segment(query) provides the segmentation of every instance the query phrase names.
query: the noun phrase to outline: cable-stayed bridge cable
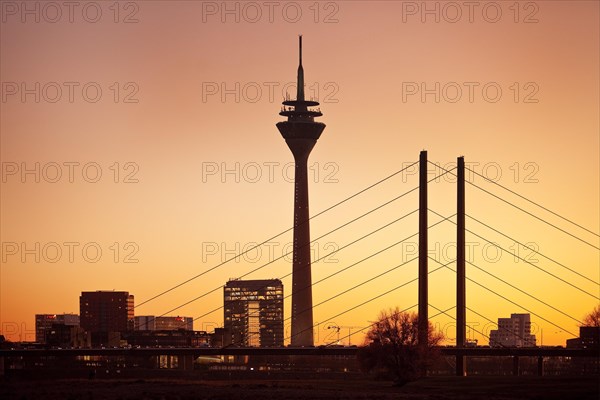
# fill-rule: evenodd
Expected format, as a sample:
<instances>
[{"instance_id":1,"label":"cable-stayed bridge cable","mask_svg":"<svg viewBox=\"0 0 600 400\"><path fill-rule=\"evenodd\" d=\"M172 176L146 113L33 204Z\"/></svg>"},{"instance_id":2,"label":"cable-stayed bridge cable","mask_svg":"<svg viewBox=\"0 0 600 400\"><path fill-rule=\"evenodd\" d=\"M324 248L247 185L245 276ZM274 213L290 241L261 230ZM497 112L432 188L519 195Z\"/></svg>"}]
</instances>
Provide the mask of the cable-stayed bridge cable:
<instances>
[{"instance_id":1,"label":"cable-stayed bridge cable","mask_svg":"<svg viewBox=\"0 0 600 400\"><path fill-rule=\"evenodd\" d=\"M495 194L467 180L466 182L484 192L493 197L494 197L503 202L544 223L585 244L595 249L600 250L600 247L597 246L577 236L538 216ZM444 171L452 175L457 176L457 175L451 172L453 170L447 170L440 166L435 164L432 164Z\"/></svg>"},{"instance_id":2,"label":"cable-stayed bridge cable","mask_svg":"<svg viewBox=\"0 0 600 400\"><path fill-rule=\"evenodd\" d=\"M142 302L134 307L135 308L139 307L152 301L186 284L202 276L243 255L252 251L278 237L294 229L294 226L291 227L264 241L233 257L228 259L217 265L174 286ZM311 220L327 212L352 199L380 184L405 171L418 163L417 161L383 178L371 185L351 195L309 218Z\"/></svg>"},{"instance_id":3,"label":"cable-stayed bridge cable","mask_svg":"<svg viewBox=\"0 0 600 400\"><path fill-rule=\"evenodd\" d=\"M491 241L484 237L468 229L464 229L468 232L479 238L484 240L505 252L524 262L564 283L597 300L600 300L600 297L596 296L593 294L583 289L578 286L573 284L562 278L542 268L541 268L527 260L512 252L507 250L503 247L496 243ZM438 216L443 217L442 215L432 210L429 210ZM452 223L456 225L454 221L448 220Z\"/></svg>"}]
</instances>

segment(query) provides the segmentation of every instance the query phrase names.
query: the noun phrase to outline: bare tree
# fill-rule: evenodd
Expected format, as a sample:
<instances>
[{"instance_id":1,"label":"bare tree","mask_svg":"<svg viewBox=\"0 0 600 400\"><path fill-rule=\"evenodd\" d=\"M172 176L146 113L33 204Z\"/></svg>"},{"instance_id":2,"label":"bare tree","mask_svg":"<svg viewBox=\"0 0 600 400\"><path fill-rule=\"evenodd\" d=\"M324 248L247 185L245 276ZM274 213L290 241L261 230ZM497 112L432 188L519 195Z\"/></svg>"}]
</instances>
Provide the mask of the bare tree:
<instances>
[{"instance_id":1,"label":"bare tree","mask_svg":"<svg viewBox=\"0 0 600 400\"><path fill-rule=\"evenodd\" d=\"M418 314L403 312L397 307L393 309L381 311L378 320L367 333L365 345L358 351L359 362L364 372L373 373L380 378L392 379L398 384L403 384L421 377L426 370L439 355L436 347L443 339L443 335L435 330L429 322L428 343L424 346L418 346Z\"/></svg>"},{"instance_id":2,"label":"bare tree","mask_svg":"<svg viewBox=\"0 0 600 400\"><path fill-rule=\"evenodd\" d=\"M584 317L582 326L600 327L600 305L598 305L589 313Z\"/></svg>"}]
</instances>

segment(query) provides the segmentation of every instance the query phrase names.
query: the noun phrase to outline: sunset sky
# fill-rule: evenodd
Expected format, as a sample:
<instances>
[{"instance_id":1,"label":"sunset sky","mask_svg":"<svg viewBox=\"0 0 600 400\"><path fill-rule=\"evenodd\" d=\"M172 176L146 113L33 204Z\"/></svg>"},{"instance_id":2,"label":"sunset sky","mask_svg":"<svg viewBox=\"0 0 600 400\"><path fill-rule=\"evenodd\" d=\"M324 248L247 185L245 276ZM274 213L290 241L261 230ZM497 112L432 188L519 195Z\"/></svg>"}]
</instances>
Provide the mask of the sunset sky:
<instances>
[{"instance_id":1,"label":"sunset sky","mask_svg":"<svg viewBox=\"0 0 600 400\"><path fill-rule=\"evenodd\" d=\"M460 155L471 169L595 233L588 232L473 174L466 189L467 241L473 253L467 268L467 336L485 344L497 318L528 311L539 343L560 345L578 333L578 321L598 303L600 272L600 180L599 3L595 1L471 2L340 1L336 2L206 2L196 1L80 2L71 9L62 2L3 2L0 33L1 113L1 206L0 331L11 340L35 340L35 313L79 313L80 291L121 289L135 295L136 315L182 315L195 317L194 329L211 331L223 323L222 285L291 251L291 229L293 219L293 157L275 126L286 89L294 97L298 61L297 36L302 33L307 97L318 97L326 128L309 158L310 211L312 216L418 160L420 150L427 150L430 161L450 170ZM323 238L316 238L418 186L417 168L413 167L310 221L314 250L313 283L417 232L416 212L331 256L327 254L417 209L417 190ZM369 325L383 308L417 305L416 281L344 314L348 310L417 277L416 260L313 308L317 345L335 340L327 326L340 325L342 336ZM313 304L318 304L416 257L417 236L313 287ZM449 316L437 315L431 321L446 333L450 345L454 336L455 273L445 267L430 274L430 317L447 308ZM447 174L430 184L429 209L447 217L456 213L455 178ZM430 255L444 264L454 260L455 217L430 229ZM287 296L291 288L291 257L270 263L244 279L282 278ZM139 304L270 238L270 242L147 303ZM478 223L474 218L558 262L561 266ZM510 250L534 265L493 248L477 234ZM478 186L522 208L539 220L480 190ZM290 317L290 298L285 301L285 318ZM431 179L442 171L430 164ZM431 211L430 225L442 219ZM362 342L363 335L355 334L351 344ZM441 266L430 259L430 271Z\"/></svg>"}]
</instances>

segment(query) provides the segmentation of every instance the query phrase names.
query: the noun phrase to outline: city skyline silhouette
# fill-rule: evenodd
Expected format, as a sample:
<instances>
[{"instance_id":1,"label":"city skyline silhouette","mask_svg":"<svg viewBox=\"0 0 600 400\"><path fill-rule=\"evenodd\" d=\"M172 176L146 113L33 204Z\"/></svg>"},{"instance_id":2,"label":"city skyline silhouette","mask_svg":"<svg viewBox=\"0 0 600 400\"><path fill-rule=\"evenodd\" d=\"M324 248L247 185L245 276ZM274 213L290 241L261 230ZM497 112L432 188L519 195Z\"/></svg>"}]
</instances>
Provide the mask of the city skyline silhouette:
<instances>
[{"instance_id":1,"label":"city skyline silhouette","mask_svg":"<svg viewBox=\"0 0 600 400\"><path fill-rule=\"evenodd\" d=\"M165 1L64 2L5 0L0 3L0 399L255 399L404 398L491 399L598 399L600 352L600 1L320 1L310 2Z\"/></svg>"},{"instance_id":2,"label":"city skyline silhouette","mask_svg":"<svg viewBox=\"0 0 600 400\"><path fill-rule=\"evenodd\" d=\"M583 28L595 26L588 10L545 3L537 24L514 23L509 10L495 26L481 18L473 24L425 21L411 15L399 26L397 14L349 3L337 15L339 23L322 23L330 10L321 9L317 25L311 10L304 8L302 27L280 20L275 25L225 22L209 14L205 24L182 24L173 28L171 20L189 21L198 8L166 10L148 4L137 16L140 23L127 25L103 19L98 25L57 23L49 36L38 34L52 27L48 22L25 24L10 18L3 24L2 181L2 295L0 308L4 334L30 336L35 313L78 312L77 298L81 291L107 289L128 290L140 303L291 227L294 164L273 128L281 99L298 89L291 71L297 66L291 42L300 31L308 41L303 60L310 65L304 90L307 99L318 98L327 115L328 131L310 156L307 171L312 216L417 160L418 151L427 148L431 162L449 170L463 153L470 169L598 233L597 61L590 56L597 43ZM567 317L467 265L473 279L511 299L576 334L578 320L597 304L592 298L508 254L497 256L482 238L469 237L471 261L567 313ZM597 251L524 215L468 186L468 214L553 258L594 281L599 281ZM418 207L414 192L403 202L313 245L313 283L416 231L416 215L345 252L328 253ZM313 310L320 345L332 337L324 325L364 326L387 306L413 306L417 287L411 287L357 310L356 314L329 319L333 315L417 276L414 263ZM250 252L136 310L136 314L159 315L289 252L294 247L291 231L260 251ZM311 222L311 238L317 238L343 223L416 186L417 172L413 167L365 196ZM416 238L406 247L313 288L315 304L408 260ZM597 286L469 219L472 230L597 296ZM196 330L222 325L220 313L204 315L220 305L220 295L210 294L173 313L197 317ZM481 305L480 313L491 319L523 310L468 282L469 300ZM430 183L430 208L444 216L454 214L454 178L447 174ZM452 260L455 225L441 223L431 234L432 256L443 262ZM431 304L454 304L452 271L430 275ZM293 261L289 255L249 277L258 279L280 277L291 272ZM571 335L531 315L549 344L563 345ZM358 36L351 27L366 17L375 39ZM467 321L480 331L490 322L467 311ZM575 227L575 234L598 246L596 237ZM22 54L6 37L16 38L31 50ZM139 33L120 43L116 39L130 30ZM485 179L470 172L471 181L483 187ZM69 102L69 82L76 80L73 101ZM99 102L90 101L99 85L103 94ZM494 101L495 82L503 90L501 99ZM442 173L436 165L430 165L430 179ZM558 225L564 222L545 212L543 217ZM285 300L285 316L291 316L291 300ZM53 103L56 87L57 81L63 96ZM439 326L451 325L452 320L441 315ZM291 275L283 279L285 288L292 288ZM97 43L98 50L86 50L90 42ZM120 61L113 61L113 42ZM565 22L563 15L569 12L575 17ZM21 81L31 93L22 95ZM210 31L223 36L208 40ZM431 224L442 218L430 213ZM466 336L484 339L472 330ZM463 96L454 103L458 86ZM34 85L40 82L38 103ZM55 263L57 247L63 252ZM94 262L98 247L103 254ZM75 57L69 49L82 51Z\"/></svg>"}]
</instances>

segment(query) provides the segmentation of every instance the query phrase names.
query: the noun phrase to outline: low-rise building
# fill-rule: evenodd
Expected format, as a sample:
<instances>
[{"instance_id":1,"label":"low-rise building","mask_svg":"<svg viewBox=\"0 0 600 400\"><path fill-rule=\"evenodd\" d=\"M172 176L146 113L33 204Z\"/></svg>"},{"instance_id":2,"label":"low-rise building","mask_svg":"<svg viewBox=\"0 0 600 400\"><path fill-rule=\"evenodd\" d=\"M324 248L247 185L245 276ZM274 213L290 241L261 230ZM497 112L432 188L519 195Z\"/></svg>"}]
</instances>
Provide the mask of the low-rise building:
<instances>
[{"instance_id":1,"label":"low-rise building","mask_svg":"<svg viewBox=\"0 0 600 400\"><path fill-rule=\"evenodd\" d=\"M80 326L80 319L79 315L75 314L35 314L36 342L42 344L46 344L46 339L47 333L51 330L53 325L64 325L69 327L76 326Z\"/></svg>"},{"instance_id":2,"label":"low-rise building","mask_svg":"<svg viewBox=\"0 0 600 400\"><path fill-rule=\"evenodd\" d=\"M527 313L523 314L511 314L511 318L498 318L498 329L490 331L490 347L536 347L536 336L531 334L531 329L530 314Z\"/></svg>"},{"instance_id":3,"label":"low-rise building","mask_svg":"<svg viewBox=\"0 0 600 400\"><path fill-rule=\"evenodd\" d=\"M177 330L182 329L192 331L193 329L193 317L167 316L154 316L148 315L146 316L134 316L134 330L149 330L153 331L162 330Z\"/></svg>"}]
</instances>

